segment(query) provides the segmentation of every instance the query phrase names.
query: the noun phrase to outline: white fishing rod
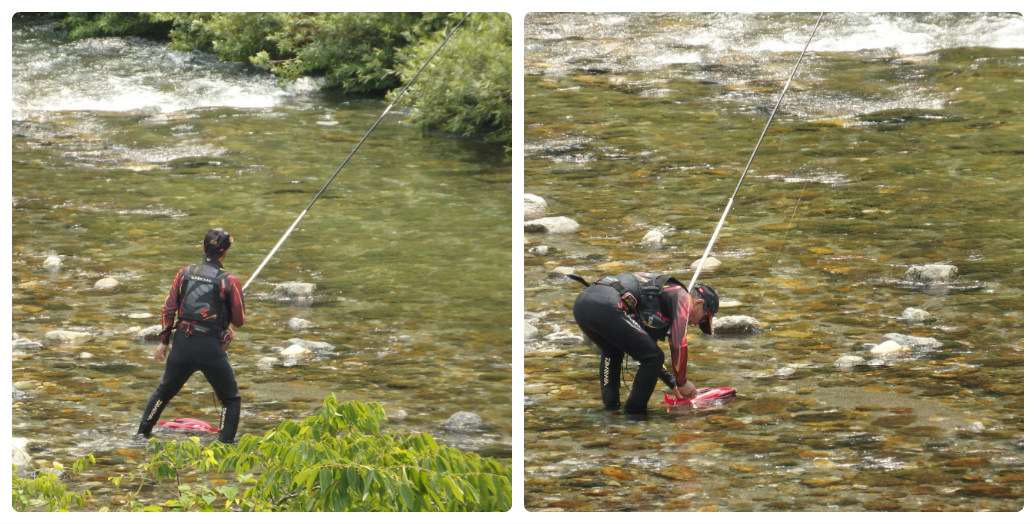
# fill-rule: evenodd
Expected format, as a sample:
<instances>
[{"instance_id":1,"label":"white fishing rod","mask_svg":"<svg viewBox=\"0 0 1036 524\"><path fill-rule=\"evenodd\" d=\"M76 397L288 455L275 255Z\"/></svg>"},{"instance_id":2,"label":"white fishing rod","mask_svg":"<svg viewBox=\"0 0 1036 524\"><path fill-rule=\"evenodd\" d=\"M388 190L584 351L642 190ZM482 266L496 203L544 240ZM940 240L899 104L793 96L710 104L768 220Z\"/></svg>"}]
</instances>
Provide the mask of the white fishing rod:
<instances>
[{"instance_id":1,"label":"white fishing rod","mask_svg":"<svg viewBox=\"0 0 1036 524\"><path fill-rule=\"evenodd\" d=\"M315 196L309 204L299 215L242 287L243 292L265 266L310 209L320 197L339 173L389 112L394 105L443 47L464 22L470 13L465 13L461 19L419 69L386 108L337 169Z\"/></svg>"},{"instance_id":2,"label":"white fishing rod","mask_svg":"<svg viewBox=\"0 0 1036 524\"><path fill-rule=\"evenodd\" d=\"M741 186L772 121L809 46L825 13L821 13L801 53L792 70L755 146L740 178L725 208L695 272L688 285L688 290L692 289L705 264L705 260L709 255L728 214L732 207L736 195Z\"/></svg>"}]
</instances>

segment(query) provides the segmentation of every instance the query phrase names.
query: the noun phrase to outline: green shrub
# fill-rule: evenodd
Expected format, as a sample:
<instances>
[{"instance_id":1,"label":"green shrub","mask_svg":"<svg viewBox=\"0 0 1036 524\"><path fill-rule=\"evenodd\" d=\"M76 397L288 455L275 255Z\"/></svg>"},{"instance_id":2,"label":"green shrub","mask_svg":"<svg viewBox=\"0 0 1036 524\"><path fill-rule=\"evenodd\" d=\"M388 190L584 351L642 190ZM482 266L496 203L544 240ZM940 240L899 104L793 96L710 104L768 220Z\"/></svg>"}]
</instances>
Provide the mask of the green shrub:
<instances>
[{"instance_id":1,"label":"green shrub","mask_svg":"<svg viewBox=\"0 0 1036 524\"><path fill-rule=\"evenodd\" d=\"M109 478L116 487L126 489L124 510L244 511L507 511L512 504L510 464L437 444L430 435L422 433L381 432L380 422L386 419L383 408L377 403L340 402L331 394L314 415L300 422L286 421L262 436L244 434L235 446L215 442L203 447L197 437L168 441L151 440L147 446L151 459L138 465L138 473ZM71 505L81 506L90 493L67 493L64 485L51 473L29 480L15 478L13 497L15 509L65 510ZM146 505L137 498L144 487L157 485L161 489L169 489L173 496L160 503ZM85 466L85 458L76 465L77 472Z\"/></svg>"},{"instance_id":2,"label":"green shrub","mask_svg":"<svg viewBox=\"0 0 1036 524\"><path fill-rule=\"evenodd\" d=\"M401 98L401 104L414 108L409 119L423 128L438 128L457 135L482 137L491 142L509 142L511 135L511 17L505 13L476 13L471 16L428 66L419 81ZM446 36L443 32L428 36L421 42L402 51L403 59L398 69L404 78L411 78Z\"/></svg>"},{"instance_id":3,"label":"green shrub","mask_svg":"<svg viewBox=\"0 0 1036 524\"><path fill-rule=\"evenodd\" d=\"M109 13L66 13L61 21L62 26L68 30L70 38L76 39L111 36L137 36L159 40L165 40L171 27L170 21L157 18L147 13L107 12Z\"/></svg>"},{"instance_id":4,"label":"green shrub","mask_svg":"<svg viewBox=\"0 0 1036 524\"><path fill-rule=\"evenodd\" d=\"M96 36L143 36L168 40L174 49L210 51L222 60L249 63L262 67L289 81L305 75L324 77L325 88L353 96L386 96L391 98L413 75L462 17L456 13L64 13L62 22L74 39ZM475 13L470 16L400 103L413 109L409 119L423 129L436 129L463 136L509 145L511 138L511 19L507 13Z\"/></svg>"},{"instance_id":5,"label":"green shrub","mask_svg":"<svg viewBox=\"0 0 1036 524\"><path fill-rule=\"evenodd\" d=\"M157 480L177 479L187 471L234 471L243 489L238 498L224 495L226 507L263 511L506 511L511 505L511 468L498 461L439 445L427 434L381 433L380 421L385 419L383 408L376 403L340 402L331 394L315 415L301 422L287 421L264 436L244 435L235 447L215 443L206 449L194 442L155 442L156 453L148 467ZM200 498L219 496L210 491L197 494ZM199 504L186 503L196 510ZM204 500L208 505L218 499Z\"/></svg>"}]
</instances>

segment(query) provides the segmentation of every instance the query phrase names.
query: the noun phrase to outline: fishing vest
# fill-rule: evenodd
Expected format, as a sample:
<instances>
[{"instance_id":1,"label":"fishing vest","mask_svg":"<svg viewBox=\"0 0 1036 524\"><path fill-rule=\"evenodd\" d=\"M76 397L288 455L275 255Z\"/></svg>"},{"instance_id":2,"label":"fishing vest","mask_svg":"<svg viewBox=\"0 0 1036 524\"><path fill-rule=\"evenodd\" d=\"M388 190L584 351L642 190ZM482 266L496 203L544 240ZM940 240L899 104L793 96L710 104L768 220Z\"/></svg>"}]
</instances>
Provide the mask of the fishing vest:
<instances>
[{"instance_id":1,"label":"fishing vest","mask_svg":"<svg viewBox=\"0 0 1036 524\"><path fill-rule=\"evenodd\" d=\"M223 280L229 273L213 265L203 262L190 266L185 270L179 293L180 303L177 314L181 328L189 334L198 335L219 336L229 323L229 314L222 296Z\"/></svg>"},{"instance_id":2,"label":"fishing vest","mask_svg":"<svg viewBox=\"0 0 1036 524\"><path fill-rule=\"evenodd\" d=\"M609 285L618 291L627 311L631 313L652 336L657 339L664 338L668 333L672 320L662 314L661 295L665 285L671 282L678 284L686 290L685 286L673 277L654 273L636 272L604 277L595 283Z\"/></svg>"}]
</instances>

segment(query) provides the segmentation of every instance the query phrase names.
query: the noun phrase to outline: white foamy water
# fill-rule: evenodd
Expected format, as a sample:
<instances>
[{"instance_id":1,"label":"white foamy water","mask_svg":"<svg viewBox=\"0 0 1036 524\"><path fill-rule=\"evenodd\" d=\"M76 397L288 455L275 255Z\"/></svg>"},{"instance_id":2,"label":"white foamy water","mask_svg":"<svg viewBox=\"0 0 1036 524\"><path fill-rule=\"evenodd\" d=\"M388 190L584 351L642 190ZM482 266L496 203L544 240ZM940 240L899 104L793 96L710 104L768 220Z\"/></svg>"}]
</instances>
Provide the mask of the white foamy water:
<instances>
[{"instance_id":1,"label":"white foamy water","mask_svg":"<svg viewBox=\"0 0 1036 524\"><path fill-rule=\"evenodd\" d=\"M207 107L270 108L299 103L301 98L320 89L312 79L304 79L289 85L280 83L269 73L238 64L221 63L206 54L174 51L167 46L139 39L97 38L65 43L54 43L37 39L22 39L15 35L13 46L13 105L16 113L72 111L171 113ZM40 46L53 46L41 53Z\"/></svg>"},{"instance_id":2,"label":"white foamy water","mask_svg":"<svg viewBox=\"0 0 1036 524\"><path fill-rule=\"evenodd\" d=\"M550 64L548 72L560 74L571 68L629 68L646 72L676 64L702 64L750 62L765 62L778 55L801 52L816 21L815 15L803 14L719 13L633 13L626 15L602 15L591 19L578 15L554 14L533 14L527 20L527 58L538 67ZM990 13L953 14L949 13L909 14L869 13L830 13L825 15L808 50L815 53L867 53L882 57L918 55L959 47L1024 48L1024 23L1021 15Z\"/></svg>"}]
</instances>

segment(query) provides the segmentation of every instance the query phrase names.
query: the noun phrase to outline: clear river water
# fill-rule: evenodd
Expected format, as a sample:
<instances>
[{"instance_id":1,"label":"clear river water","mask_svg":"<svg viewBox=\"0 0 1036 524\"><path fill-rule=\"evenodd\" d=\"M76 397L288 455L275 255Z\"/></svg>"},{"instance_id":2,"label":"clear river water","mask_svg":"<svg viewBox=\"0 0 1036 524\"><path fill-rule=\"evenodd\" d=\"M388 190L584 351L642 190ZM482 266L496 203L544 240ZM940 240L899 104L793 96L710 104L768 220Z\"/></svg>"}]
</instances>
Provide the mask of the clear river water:
<instances>
[{"instance_id":1,"label":"clear river water","mask_svg":"<svg viewBox=\"0 0 1036 524\"><path fill-rule=\"evenodd\" d=\"M720 316L745 315L760 321L762 333L746 336L689 336L689 378L699 386L735 386L738 399L710 410L663 407L661 383L646 420L602 410L597 385L597 357L572 321L571 304L583 286L557 275L560 267L592 279L631 270L659 271L689 281L774 104L816 20L816 14L532 13L525 18L524 191L546 200L546 216L574 218L579 227L572 233L524 233L524 502L529 511L708 511L1021 510L1024 496L1023 187L1023 19L1014 14L829 14L823 20L745 179L712 253L722 264L698 277L720 291ZM919 282L906 276L911 265L953 264L957 277L939 282ZM887 356L870 353L892 333L916 338L912 350ZM908 320L907 308L925 310L928 320ZM651 230L663 235L663 243L643 241ZM637 363L628 360L625 381L631 383Z\"/></svg>"}]
</instances>

